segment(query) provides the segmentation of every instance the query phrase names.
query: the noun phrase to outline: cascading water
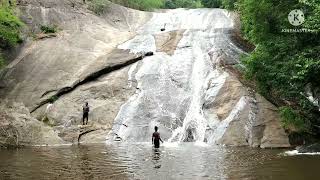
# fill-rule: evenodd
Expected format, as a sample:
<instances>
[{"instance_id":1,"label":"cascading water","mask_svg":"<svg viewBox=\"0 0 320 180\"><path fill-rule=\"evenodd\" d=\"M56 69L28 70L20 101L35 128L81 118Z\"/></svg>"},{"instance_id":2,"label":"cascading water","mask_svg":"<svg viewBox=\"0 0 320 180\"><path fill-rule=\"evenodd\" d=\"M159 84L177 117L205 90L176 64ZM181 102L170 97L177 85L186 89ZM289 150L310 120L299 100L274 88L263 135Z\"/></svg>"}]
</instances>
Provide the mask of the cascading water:
<instances>
[{"instance_id":1,"label":"cascading water","mask_svg":"<svg viewBox=\"0 0 320 180\"><path fill-rule=\"evenodd\" d=\"M121 108L116 118L112 131L107 138L111 140L118 137L124 141L142 142L149 141L155 125L159 126L162 137L170 142L193 141L205 141L214 143L219 140L230 122L247 101L242 97L225 121L220 122L214 113L209 116L204 112L203 107L207 101L213 101L223 84L228 74L216 68L217 59L222 52L230 59L236 60L241 52L237 47L233 45L228 37L228 31L233 28L233 22L225 10L217 9L199 9L193 10L177 9L175 10L170 10L165 13L154 13L153 18L139 30L134 38L119 46L120 49L130 49L132 53L154 51L154 56L145 58L143 61L133 65L129 71L129 82L131 87L133 81L137 81L137 92ZM177 45L173 55L169 55L164 52L157 52L155 36L172 31L180 31L184 30L183 36ZM165 31L161 31L165 23L166 25Z\"/></svg>"}]
</instances>

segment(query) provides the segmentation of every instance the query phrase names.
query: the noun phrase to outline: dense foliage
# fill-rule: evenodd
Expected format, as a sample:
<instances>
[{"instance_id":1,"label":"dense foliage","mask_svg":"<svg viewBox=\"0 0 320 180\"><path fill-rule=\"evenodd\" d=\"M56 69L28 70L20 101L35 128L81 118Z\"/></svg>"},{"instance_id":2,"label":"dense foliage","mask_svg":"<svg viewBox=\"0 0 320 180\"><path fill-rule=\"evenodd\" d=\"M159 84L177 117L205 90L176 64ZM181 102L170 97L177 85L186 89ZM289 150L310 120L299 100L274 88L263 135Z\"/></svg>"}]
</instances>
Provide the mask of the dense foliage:
<instances>
[{"instance_id":1,"label":"dense foliage","mask_svg":"<svg viewBox=\"0 0 320 180\"><path fill-rule=\"evenodd\" d=\"M164 0L109 0L88 0L89 8L91 10L97 14L99 14L99 15L105 12L107 9L109 5L110 1L114 3L118 4L135 9L144 10L149 10L158 9L164 7Z\"/></svg>"},{"instance_id":2,"label":"dense foliage","mask_svg":"<svg viewBox=\"0 0 320 180\"><path fill-rule=\"evenodd\" d=\"M218 8L222 6L222 0L202 0L202 3L204 7L214 8Z\"/></svg>"},{"instance_id":3,"label":"dense foliage","mask_svg":"<svg viewBox=\"0 0 320 180\"><path fill-rule=\"evenodd\" d=\"M14 11L14 1L12 0L12 4L11 5L7 2L6 1L2 2L0 2L0 69L4 64L4 59L1 54L1 50L8 49L14 46L18 43L22 41L21 37L20 36L20 29L23 25L23 24L19 19L19 18L15 16Z\"/></svg>"},{"instance_id":4,"label":"dense foliage","mask_svg":"<svg viewBox=\"0 0 320 180\"><path fill-rule=\"evenodd\" d=\"M128 6L129 7L142 10L148 10L157 9L163 7L164 3L164 1L162 0L119 0L125 2ZM118 0L112 0L115 1L120 1Z\"/></svg>"},{"instance_id":5,"label":"dense foliage","mask_svg":"<svg viewBox=\"0 0 320 180\"><path fill-rule=\"evenodd\" d=\"M244 58L244 62L247 68L246 73L247 77L255 81L260 92L270 100L282 107L281 112L283 120L283 125L290 130L315 134L319 134L317 128L320 123L320 118L318 108L313 105L307 98L306 86L314 92L314 96L319 96L320 82L320 38L319 33L313 32L294 33L282 32L282 29L299 29L304 28L316 31L320 31L320 4L315 0L304 1L292 0L283 0L279 1L267 0L263 1L249 0L239 0L236 4L241 16L243 35L256 45L256 49L248 57ZM288 14L292 9L300 9L304 11L306 19L302 25L296 27L291 25L288 21Z\"/></svg>"},{"instance_id":6,"label":"dense foliage","mask_svg":"<svg viewBox=\"0 0 320 180\"><path fill-rule=\"evenodd\" d=\"M13 7L10 7L6 5L4 3L0 5L0 47L3 48L15 45L21 41L20 34L20 29L23 24L19 19L19 18L15 16L13 9Z\"/></svg>"},{"instance_id":7,"label":"dense foliage","mask_svg":"<svg viewBox=\"0 0 320 180\"><path fill-rule=\"evenodd\" d=\"M199 8L203 7L201 0L169 0L165 2L165 4L164 8L172 9L177 8Z\"/></svg>"},{"instance_id":8,"label":"dense foliage","mask_svg":"<svg viewBox=\"0 0 320 180\"><path fill-rule=\"evenodd\" d=\"M230 10L234 9L236 4L236 0L166 0L165 3L165 7L163 8L199 8L203 7L208 8L223 8L230 9Z\"/></svg>"},{"instance_id":9,"label":"dense foliage","mask_svg":"<svg viewBox=\"0 0 320 180\"><path fill-rule=\"evenodd\" d=\"M304 122L303 118L296 113L292 108L288 107L281 107L280 110L280 115L282 116L282 120L281 122L283 126L285 129L289 129L292 131L297 132L301 132L306 131L309 127L310 125Z\"/></svg>"}]
</instances>

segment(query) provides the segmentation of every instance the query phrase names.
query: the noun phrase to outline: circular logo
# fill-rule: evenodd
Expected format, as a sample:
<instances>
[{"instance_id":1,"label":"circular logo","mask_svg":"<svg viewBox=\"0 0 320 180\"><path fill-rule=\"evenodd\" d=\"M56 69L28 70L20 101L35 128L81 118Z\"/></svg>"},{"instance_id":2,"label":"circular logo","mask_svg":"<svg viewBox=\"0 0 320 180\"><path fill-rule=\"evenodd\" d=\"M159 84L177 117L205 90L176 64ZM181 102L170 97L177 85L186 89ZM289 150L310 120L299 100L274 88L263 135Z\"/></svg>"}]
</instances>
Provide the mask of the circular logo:
<instances>
[{"instance_id":1,"label":"circular logo","mask_svg":"<svg viewBox=\"0 0 320 180\"><path fill-rule=\"evenodd\" d=\"M293 25L294 26L298 26L302 24L305 20L304 14L301 10L295 9L296 10L292 10L289 14L288 17L289 23Z\"/></svg>"}]
</instances>

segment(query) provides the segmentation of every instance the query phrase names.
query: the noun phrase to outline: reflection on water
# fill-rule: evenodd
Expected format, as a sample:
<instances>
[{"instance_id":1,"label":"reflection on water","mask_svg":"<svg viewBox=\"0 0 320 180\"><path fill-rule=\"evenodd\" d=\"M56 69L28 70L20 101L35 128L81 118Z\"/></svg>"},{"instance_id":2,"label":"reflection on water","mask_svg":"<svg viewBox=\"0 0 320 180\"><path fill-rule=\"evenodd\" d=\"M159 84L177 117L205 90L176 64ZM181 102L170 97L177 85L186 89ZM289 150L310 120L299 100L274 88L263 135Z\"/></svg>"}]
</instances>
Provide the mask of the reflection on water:
<instances>
[{"instance_id":1,"label":"reflection on water","mask_svg":"<svg viewBox=\"0 0 320 180\"><path fill-rule=\"evenodd\" d=\"M77 179L81 180L94 179L319 179L317 172L319 168L320 160L320 156L284 156L280 154L286 150L268 150L234 147L212 146L197 146L192 143L183 143L179 145L174 145L168 144L155 150L150 143L134 144L118 143L120 144L96 145L88 145L52 147L38 147L12 150L0 150L0 179Z\"/></svg>"},{"instance_id":2,"label":"reflection on water","mask_svg":"<svg viewBox=\"0 0 320 180\"><path fill-rule=\"evenodd\" d=\"M153 148L153 155L152 159L154 164L154 168L161 168L161 164L160 160L161 156L161 152L160 149L156 148Z\"/></svg>"}]
</instances>

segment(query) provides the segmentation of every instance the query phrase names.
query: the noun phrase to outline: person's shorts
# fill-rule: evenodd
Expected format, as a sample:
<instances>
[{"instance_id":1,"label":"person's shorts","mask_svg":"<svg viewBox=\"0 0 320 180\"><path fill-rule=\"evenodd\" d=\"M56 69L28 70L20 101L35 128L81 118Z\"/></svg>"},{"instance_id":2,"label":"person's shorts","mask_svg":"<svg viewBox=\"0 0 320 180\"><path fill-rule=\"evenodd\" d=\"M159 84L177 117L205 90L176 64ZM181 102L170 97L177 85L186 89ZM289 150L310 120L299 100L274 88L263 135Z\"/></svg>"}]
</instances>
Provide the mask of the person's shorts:
<instances>
[{"instance_id":1,"label":"person's shorts","mask_svg":"<svg viewBox=\"0 0 320 180\"><path fill-rule=\"evenodd\" d=\"M88 113L83 113L83 118L88 118Z\"/></svg>"},{"instance_id":2,"label":"person's shorts","mask_svg":"<svg viewBox=\"0 0 320 180\"><path fill-rule=\"evenodd\" d=\"M157 148L161 147L160 146L160 141L156 141L155 139L154 143L154 147Z\"/></svg>"}]
</instances>

